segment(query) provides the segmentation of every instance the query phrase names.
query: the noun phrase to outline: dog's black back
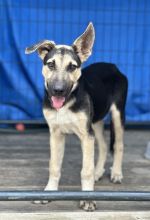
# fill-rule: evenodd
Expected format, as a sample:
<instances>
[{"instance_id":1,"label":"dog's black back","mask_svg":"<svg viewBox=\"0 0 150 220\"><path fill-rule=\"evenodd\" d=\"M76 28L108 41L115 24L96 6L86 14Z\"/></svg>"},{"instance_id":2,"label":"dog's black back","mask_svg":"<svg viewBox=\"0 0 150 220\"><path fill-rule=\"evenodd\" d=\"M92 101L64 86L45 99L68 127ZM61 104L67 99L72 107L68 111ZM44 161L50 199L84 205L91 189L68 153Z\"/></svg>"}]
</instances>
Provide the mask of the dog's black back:
<instances>
[{"instance_id":1,"label":"dog's black back","mask_svg":"<svg viewBox=\"0 0 150 220\"><path fill-rule=\"evenodd\" d=\"M127 79L119 70L116 66L116 65L109 63L95 63L87 67L82 70L82 74L81 81L83 81L86 90L90 96L93 103L93 123L99 120L103 119L109 110L112 103L115 103L119 109L119 110L123 111L125 106L127 91Z\"/></svg>"}]
</instances>

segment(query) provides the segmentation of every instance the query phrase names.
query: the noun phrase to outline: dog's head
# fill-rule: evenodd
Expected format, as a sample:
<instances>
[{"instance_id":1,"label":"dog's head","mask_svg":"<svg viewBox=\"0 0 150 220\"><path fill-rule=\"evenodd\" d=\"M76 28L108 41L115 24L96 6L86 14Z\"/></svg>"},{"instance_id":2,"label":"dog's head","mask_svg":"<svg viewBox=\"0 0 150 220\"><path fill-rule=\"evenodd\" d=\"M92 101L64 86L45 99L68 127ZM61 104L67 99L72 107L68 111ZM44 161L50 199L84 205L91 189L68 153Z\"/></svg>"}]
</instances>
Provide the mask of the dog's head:
<instances>
[{"instance_id":1,"label":"dog's head","mask_svg":"<svg viewBox=\"0 0 150 220\"><path fill-rule=\"evenodd\" d=\"M88 59L91 54L95 36L94 28L91 22L85 31L82 35L77 38L71 46L61 45L56 45L53 41L45 40L39 43L25 49L27 50L24 52L28 54L37 51L40 57L43 61L43 67L42 71L45 81L45 87L52 105L55 109L59 109L64 105L72 91L74 90L78 83L78 81L81 75L81 64Z\"/></svg>"}]
</instances>

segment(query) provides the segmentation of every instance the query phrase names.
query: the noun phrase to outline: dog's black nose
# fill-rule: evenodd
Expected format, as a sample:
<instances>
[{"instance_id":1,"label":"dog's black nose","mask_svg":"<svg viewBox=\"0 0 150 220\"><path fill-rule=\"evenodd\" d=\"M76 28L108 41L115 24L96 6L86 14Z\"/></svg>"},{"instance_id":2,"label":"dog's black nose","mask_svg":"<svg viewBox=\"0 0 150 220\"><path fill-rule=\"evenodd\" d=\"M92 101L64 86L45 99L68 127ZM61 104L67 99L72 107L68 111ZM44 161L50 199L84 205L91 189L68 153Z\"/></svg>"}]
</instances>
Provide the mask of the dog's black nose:
<instances>
[{"instance_id":1,"label":"dog's black nose","mask_svg":"<svg viewBox=\"0 0 150 220\"><path fill-rule=\"evenodd\" d=\"M62 95L64 93L65 89L64 83L58 82L56 82L53 87L54 96L55 95Z\"/></svg>"}]
</instances>

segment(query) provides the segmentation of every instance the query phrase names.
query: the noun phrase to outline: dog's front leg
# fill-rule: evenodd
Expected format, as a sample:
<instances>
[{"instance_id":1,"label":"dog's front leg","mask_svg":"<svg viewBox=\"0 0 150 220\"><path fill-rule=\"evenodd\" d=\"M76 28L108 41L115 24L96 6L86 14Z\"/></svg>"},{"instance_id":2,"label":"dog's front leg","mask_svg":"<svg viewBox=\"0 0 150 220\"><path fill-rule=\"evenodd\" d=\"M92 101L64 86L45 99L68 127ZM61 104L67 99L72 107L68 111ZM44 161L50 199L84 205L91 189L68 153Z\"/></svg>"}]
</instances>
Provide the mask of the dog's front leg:
<instances>
[{"instance_id":1,"label":"dog's front leg","mask_svg":"<svg viewBox=\"0 0 150 220\"><path fill-rule=\"evenodd\" d=\"M85 191L93 191L94 189L94 137L87 134L86 136L82 137L81 141L83 157L83 161L81 173L81 178L82 190ZM85 210L88 211L94 211L96 207L96 202L94 201L81 201L80 203L80 207Z\"/></svg>"},{"instance_id":2,"label":"dog's front leg","mask_svg":"<svg viewBox=\"0 0 150 220\"><path fill-rule=\"evenodd\" d=\"M65 136L57 130L51 130L50 143L50 152L51 156L49 164L49 179L47 184L44 190L54 191L59 189L58 188L58 187L61 174L61 170L64 153ZM33 202L38 204L40 203L45 204L49 202L48 200L45 200L41 201L35 201Z\"/></svg>"},{"instance_id":3,"label":"dog's front leg","mask_svg":"<svg viewBox=\"0 0 150 220\"><path fill-rule=\"evenodd\" d=\"M58 186L61 174L61 170L64 153L64 150L65 138L64 134L63 134L58 131L53 131L52 129L51 133L50 142L50 148L51 156L49 164L49 178L46 188L45 186L45 190L58 190Z\"/></svg>"}]
</instances>

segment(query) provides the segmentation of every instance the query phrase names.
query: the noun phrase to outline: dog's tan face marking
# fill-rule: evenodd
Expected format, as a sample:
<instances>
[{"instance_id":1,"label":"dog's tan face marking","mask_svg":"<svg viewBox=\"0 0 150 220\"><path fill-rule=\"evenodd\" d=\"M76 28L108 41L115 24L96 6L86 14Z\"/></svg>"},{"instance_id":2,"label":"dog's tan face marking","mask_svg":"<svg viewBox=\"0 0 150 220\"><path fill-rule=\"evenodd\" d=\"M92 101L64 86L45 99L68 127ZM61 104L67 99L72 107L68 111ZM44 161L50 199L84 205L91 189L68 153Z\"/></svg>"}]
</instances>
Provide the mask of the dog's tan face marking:
<instances>
[{"instance_id":1,"label":"dog's tan face marking","mask_svg":"<svg viewBox=\"0 0 150 220\"><path fill-rule=\"evenodd\" d=\"M72 86L77 84L77 82L81 75L81 71L80 67L81 63L80 60L76 54L74 54L74 51L72 47L60 45L55 46L55 50L48 54L47 55L45 58L45 59L42 71L45 81L45 85L50 82L53 83L53 81L63 81L67 82L68 85Z\"/></svg>"}]
</instances>

